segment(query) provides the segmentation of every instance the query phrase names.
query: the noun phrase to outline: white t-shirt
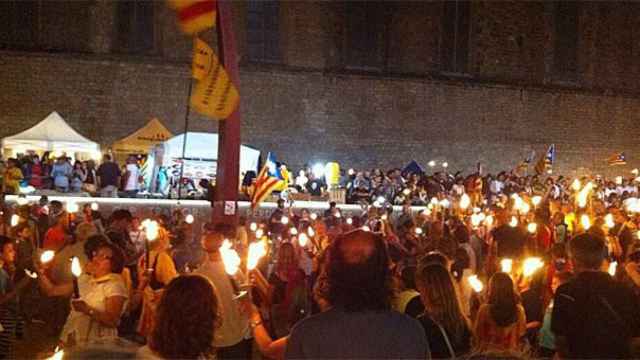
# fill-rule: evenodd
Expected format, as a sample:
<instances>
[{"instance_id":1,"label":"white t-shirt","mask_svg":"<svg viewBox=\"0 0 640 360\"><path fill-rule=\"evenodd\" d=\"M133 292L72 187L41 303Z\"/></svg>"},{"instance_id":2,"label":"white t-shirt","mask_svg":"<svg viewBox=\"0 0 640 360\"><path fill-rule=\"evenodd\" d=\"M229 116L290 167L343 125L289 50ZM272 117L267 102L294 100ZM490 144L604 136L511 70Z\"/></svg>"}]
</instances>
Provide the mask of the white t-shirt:
<instances>
[{"instance_id":1,"label":"white t-shirt","mask_svg":"<svg viewBox=\"0 0 640 360\"><path fill-rule=\"evenodd\" d=\"M237 300L233 299L235 295L230 279L226 272L222 261L212 261L208 259L194 272L208 278L214 285L218 299L220 308L220 314L222 318L222 323L220 327L215 333L214 345L217 347L226 347L238 344L241 340L250 338L251 334L248 316L240 312ZM235 277L237 285L241 285L244 280L244 276L239 270Z\"/></svg>"},{"instance_id":2,"label":"white t-shirt","mask_svg":"<svg viewBox=\"0 0 640 360\"><path fill-rule=\"evenodd\" d=\"M125 186L125 191L131 191L138 190L138 186L139 170L136 164L127 164L126 167L127 172L128 171L129 175L127 179L127 182Z\"/></svg>"}]
</instances>

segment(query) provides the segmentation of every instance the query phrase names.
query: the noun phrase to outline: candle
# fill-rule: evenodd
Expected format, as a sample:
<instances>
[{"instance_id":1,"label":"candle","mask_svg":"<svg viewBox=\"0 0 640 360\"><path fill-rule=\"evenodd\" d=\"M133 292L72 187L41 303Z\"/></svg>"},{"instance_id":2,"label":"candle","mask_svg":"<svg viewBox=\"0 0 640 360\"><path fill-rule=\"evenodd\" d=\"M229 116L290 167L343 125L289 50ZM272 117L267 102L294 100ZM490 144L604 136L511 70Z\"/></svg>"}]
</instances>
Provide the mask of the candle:
<instances>
[{"instance_id":1,"label":"candle","mask_svg":"<svg viewBox=\"0 0 640 360\"><path fill-rule=\"evenodd\" d=\"M159 225L156 221L149 219L145 219L141 224L140 229L145 232L145 265L147 269L151 269L150 260L150 242L155 240L157 238L159 231Z\"/></svg>"},{"instance_id":2,"label":"candle","mask_svg":"<svg viewBox=\"0 0 640 360\"><path fill-rule=\"evenodd\" d=\"M73 257L71 263L71 271L73 275L73 284L74 298L76 299L80 298L78 283L78 279L81 274L82 274L82 270L79 259L77 257Z\"/></svg>"},{"instance_id":3,"label":"candle","mask_svg":"<svg viewBox=\"0 0 640 360\"><path fill-rule=\"evenodd\" d=\"M40 262L43 264L47 263L54 259L55 255L55 252L52 250L47 250L43 252L40 257Z\"/></svg>"},{"instance_id":4,"label":"candle","mask_svg":"<svg viewBox=\"0 0 640 360\"><path fill-rule=\"evenodd\" d=\"M463 194L460 199L460 201L459 205L460 209L465 210L468 208L471 202L470 198L467 194Z\"/></svg>"},{"instance_id":5,"label":"candle","mask_svg":"<svg viewBox=\"0 0 640 360\"><path fill-rule=\"evenodd\" d=\"M536 233L537 228L537 224L533 222L527 225L527 229L529 233L534 234Z\"/></svg>"},{"instance_id":6,"label":"candle","mask_svg":"<svg viewBox=\"0 0 640 360\"><path fill-rule=\"evenodd\" d=\"M529 276L533 275L536 271L542 268L544 264L540 258L536 257L526 258L523 264L523 275L525 276Z\"/></svg>"},{"instance_id":7,"label":"candle","mask_svg":"<svg viewBox=\"0 0 640 360\"><path fill-rule=\"evenodd\" d=\"M305 233L301 233L298 237L298 243L301 247L305 247L307 244L309 239L307 235Z\"/></svg>"},{"instance_id":8,"label":"candle","mask_svg":"<svg viewBox=\"0 0 640 360\"><path fill-rule=\"evenodd\" d=\"M57 346L54 351L54 354L46 359L47 360L63 360L64 358L64 350L59 348L58 346Z\"/></svg>"},{"instance_id":9,"label":"candle","mask_svg":"<svg viewBox=\"0 0 640 360\"><path fill-rule=\"evenodd\" d=\"M608 272L611 276L615 276L616 271L617 269L617 265L618 265L616 261L614 261L610 263L608 268Z\"/></svg>"},{"instance_id":10,"label":"candle","mask_svg":"<svg viewBox=\"0 0 640 360\"><path fill-rule=\"evenodd\" d=\"M502 272L506 273L510 273L512 271L513 261L514 260L506 258L501 260L501 268Z\"/></svg>"},{"instance_id":11,"label":"candle","mask_svg":"<svg viewBox=\"0 0 640 360\"><path fill-rule=\"evenodd\" d=\"M473 275L468 278L468 280L469 284L476 293L478 293L482 291L483 289L483 283L478 279L477 275Z\"/></svg>"},{"instance_id":12,"label":"candle","mask_svg":"<svg viewBox=\"0 0 640 360\"><path fill-rule=\"evenodd\" d=\"M13 227L17 226L19 224L20 216L19 216L16 214L15 214L11 216L10 225Z\"/></svg>"}]
</instances>

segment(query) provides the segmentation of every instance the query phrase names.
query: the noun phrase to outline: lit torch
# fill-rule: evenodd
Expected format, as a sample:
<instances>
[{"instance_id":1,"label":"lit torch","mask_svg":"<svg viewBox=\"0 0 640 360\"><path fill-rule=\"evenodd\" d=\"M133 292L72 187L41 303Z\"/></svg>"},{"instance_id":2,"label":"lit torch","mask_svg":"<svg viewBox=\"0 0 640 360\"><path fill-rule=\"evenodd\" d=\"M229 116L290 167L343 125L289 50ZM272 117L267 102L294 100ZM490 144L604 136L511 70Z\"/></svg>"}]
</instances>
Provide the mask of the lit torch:
<instances>
[{"instance_id":1,"label":"lit torch","mask_svg":"<svg viewBox=\"0 0 640 360\"><path fill-rule=\"evenodd\" d=\"M508 258L504 258L506 259L502 259L500 263L502 272L506 273L510 273L512 270L513 264L513 260Z\"/></svg>"},{"instance_id":2,"label":"lit torch","mask_svg":"<svg viewBox=\"0 0 640 360\"><path fill-rule=\"evenodd\" d=\"M241 291L236 281L235 276L238 270L241 263L241 259L237 253L232 247L231 243L228 239L224 239L219 251L221 255L225 270L228 276L233 288L235 296L234 299L238 299L248 293L245 291Z\"/></svg>"},{"instance_id":3,"label":"lit torch","mask_svg":"<svg viewBox=\"0 0 640 360\"><path fill-rule=\"evenodd\" d=\"M255 269L261 258L266 255L266 251L265 246L263 241L257 241L250 244L249 246L247 262L247 270L251 270Z\"/></svg>"},{"instance_id":4,"label":"lit torch","mask_svg":"<svg viewBox=\"0 0 640 360\"><path fill-rule=\"evenodd\" d=\"M478 275L473 275L468 278L468 280L469 284L473 290L477 293L483 292L482 291L484 287L483 283L481 282L477 276Z\"/></svg>"},{"instance_id":5,"label":"lit torch","mask_svg":"<svg viewBox=\"0 0 640 360\"><path fill-rule=\"evenodd\" d=\"M82 273L82 270L79 259L78 257L73 257L71 261L71 271L73 275L73 284L74 298L76 299L80 298L78 283L78 279Z\"/></svg>"},{"instance_id":6,"label":"lit torch","mask_svg":"<svg viewBox=\"0 0 640 360\"><path fill-rule=\"evenodd\" d=\"M145 265L147 269L151 269L150 262L150 242L155 240L158 236L159 232L159 225L156 221L149 219L145 219L141 224L141 229L143 229L145 233Z\"/></svg>"}]
</instances>

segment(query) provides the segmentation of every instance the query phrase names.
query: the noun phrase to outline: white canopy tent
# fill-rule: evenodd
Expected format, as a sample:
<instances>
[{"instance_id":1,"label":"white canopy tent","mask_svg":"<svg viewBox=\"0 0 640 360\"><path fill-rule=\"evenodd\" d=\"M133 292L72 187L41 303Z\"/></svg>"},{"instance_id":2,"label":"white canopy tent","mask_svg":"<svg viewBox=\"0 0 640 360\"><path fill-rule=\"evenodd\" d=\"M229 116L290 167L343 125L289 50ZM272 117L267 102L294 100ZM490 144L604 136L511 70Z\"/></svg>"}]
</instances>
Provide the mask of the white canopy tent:
<instances>
[{"instance_id":1,"label":"white canopy tent","mask_svg":"<svg viewBox=\"0 0 640 360\"><path fill-rule=\"evenodd\" d=\"M218 133L187 132L187 145L184 157L192 161L216 163L218 158ZM170 166L173 161L183 158L183 152L184 134L180 134L166 141L163 145L164 149L163 160L165 166ZM240 172L257 171L260 155L260 151L245 145L241 145L240 154Z\"/></svg>"},{"instance_id":2,"label":"white canopy tent","mask_svg":"<svg viewBox=\"0 0 640 360\"><path fill-rule=\"evenodd\" d=\"M2 139L2 148L11 150L16 153L31 151L51 151L71 153L85 153L95 157L100 154L100 148L98 144L88 139L81 135L70 126L66 122L58 113L54 111L36 125L20 133Z\"/></svg>"}]
</instances>

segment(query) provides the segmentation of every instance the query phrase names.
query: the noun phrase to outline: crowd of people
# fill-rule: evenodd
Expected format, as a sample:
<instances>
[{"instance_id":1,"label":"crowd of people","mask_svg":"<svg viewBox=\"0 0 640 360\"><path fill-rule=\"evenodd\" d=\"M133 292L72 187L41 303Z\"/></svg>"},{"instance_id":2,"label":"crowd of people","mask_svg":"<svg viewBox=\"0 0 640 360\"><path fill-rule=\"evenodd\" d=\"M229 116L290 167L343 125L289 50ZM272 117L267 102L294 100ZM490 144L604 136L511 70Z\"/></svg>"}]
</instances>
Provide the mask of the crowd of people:
<instances>
[{"instance_id":1,"label":"crowd of people","mask_svg":"<svg viewBox=\"0 0 640 360\"><path fill-rule=\"evenodd\" d=\"M134 156L129 157L122 167L113 161L111 155L105 154L99 166L94 160L89 160L72 162L71 158L63 154L56 157L52 153L46 152L41 156L35 154L21 155L16 158L10 158L0 163L0 179L4 194L18 194L46 190L52 190L59 193L76 193L85 192L92 195L107 197L118 197L119 194L123 196L134 197L142 187L142 180L138 158Z\"/></svg>"},{"instance_id":2,"label":"crowd of people","mask_svg":"<svg viewBox=\"0 0 640 360\"><path fill-rule=\"evenodd\" d=\"M0 354L10 357L26 323L43 322L66 354L116 353L118 358L310 358L554 358L628 358L637 356L640 337L640 202L634 178L609 181L595 176L570 179L559 177L539 178L500 173L497 177L406 174L393 170L379 181L375 171L369 175L354 171L345 185L354 194L368 188L362 214L344 213L334 202L322 213L296 208L282 198L269 218L241 217L238 226L207 223L200 230L183 210L152 215L158 228L151 232L147 220L121 208L105 215L86 203L78 213L68 212L61 202L42 199L38 204L3 204L0 283ZM233 272L229 252L236 254L238 269ZM82 274L73 271L70 258L76 259ZM259 258L252 251L257 244L265 249ZM393 203L402 204L402 211L393 211Z\"/></svg>"}]
</instances>

